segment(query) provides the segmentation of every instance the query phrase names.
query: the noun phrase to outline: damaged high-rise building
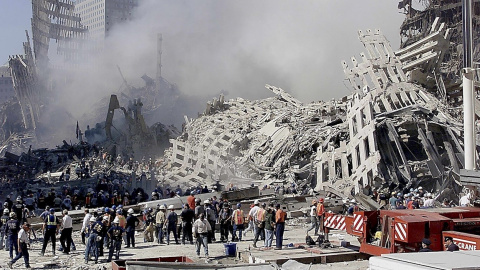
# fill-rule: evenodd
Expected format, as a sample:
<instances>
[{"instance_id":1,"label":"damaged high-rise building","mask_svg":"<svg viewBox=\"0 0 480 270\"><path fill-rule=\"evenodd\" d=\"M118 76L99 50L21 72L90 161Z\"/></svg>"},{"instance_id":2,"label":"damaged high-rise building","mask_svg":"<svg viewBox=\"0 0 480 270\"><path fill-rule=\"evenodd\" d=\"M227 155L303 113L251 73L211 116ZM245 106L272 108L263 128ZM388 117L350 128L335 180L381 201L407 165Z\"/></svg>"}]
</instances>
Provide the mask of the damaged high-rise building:
<instances>
[{"instance_id":1,"label":"damaged high-rise building","mask_svg":"<svg viewBox=\"0 0 480 270\"><path fill-rule=\"evenodd\" d=\"M358 31L358 35L366 50L358 59L354 57L342 63L346 78L351 84L352 94L339 100L303 104L283 90L269 85L265 86L274 93L275 97L252 101L241 99L224 100L223 96L208 103L205 112L196 119L187 119L183 134L171 142L171 148L165 153L168 164L165 180L179 184L189 185L210 184L220 180L227 184L229 180L239 177L257 180L260 184L285 183L291 182L307 190L335 189L349 196L359 193L368 194L374 190L387 191L414 188L421 185L430 191L439 191L439 198L460 192L459 171L463 167L464 157L462 137L461 109L457 92L460 87L460 73L447 72L446 68L457 64L458 58L453 57L452 49L458 46L458 35L444 18L435 17L422 26L423 32L412 31L408 41L404 40L399 51L393 51L388 41L379 30ZM405 26L412 17L410 12L402 28L402 35L406 33ZM409 7L407 1L402 1L398 8Z\"/></svg>"}]
</instances>

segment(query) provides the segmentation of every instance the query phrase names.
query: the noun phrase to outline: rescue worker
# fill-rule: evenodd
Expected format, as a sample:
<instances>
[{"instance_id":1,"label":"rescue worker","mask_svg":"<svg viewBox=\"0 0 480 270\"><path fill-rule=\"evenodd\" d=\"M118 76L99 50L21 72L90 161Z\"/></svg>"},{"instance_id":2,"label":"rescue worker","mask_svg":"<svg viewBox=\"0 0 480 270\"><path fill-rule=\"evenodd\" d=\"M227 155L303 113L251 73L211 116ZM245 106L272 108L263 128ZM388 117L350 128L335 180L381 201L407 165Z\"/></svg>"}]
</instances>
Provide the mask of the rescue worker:
<instances>
[{"instance_id":1,"label":"rescue worker","mask_svg":"<svg viewBox=\"0 0 480 270\"><path fill-rule=\"evenodd\" d=\"M444 238L445 245L446 251L458 251L459 249L458 245L455 244L452 237L448 236Z\"/></svg>"},{"instance_id":2,"label":"rescue worker","mask_svg":"<svg viewBox=\"0 0 480 270\"><path fill-rule=\"evenodd\" d=\"M307 229L307 236L309 231L315 228L315 232L314 235L318 235L319 225L317 219L317 201L315 200L313 200L311 204L310 211L310 215L311 225L309 229Z\"/></svg>"},{"instance_id":3,"label":"rescue worker","mask_svg":"<svg viewBox=\"0 0 480 270\"><path fill-rule=\"evenodd\" d=\"M0 218L0 250L5 248L5 250L7 250L9 246L6 238L5 231L7 223L10 218L9 219L9 214L10 212L8 208L4 208L6 209L3 209L3 214Z\"/></svg>"},{"instance_id":4,"label":"rescue worker","mask_svg":"<svg viewBox=\"0 0 480 270\"><path fill-rule=\"evenodd\" d=\"M428 247L431 245L431 241L428 239L424 238L423 240L422 238L422 248L418 251L421 252L432 252L432 250Z\"/></svg>"},{"instance_id":5,"label":"rescue worker","mask_svg":"<svg viewBox=\"0 0 480 270\"><path fill-rule=\"evenodd\" d=\"M272 246L273 238L275 223L275 215L273 211L273 207L268 207L267 210L267 212L265 216L265 247L270 247ZM316 217L314 215L314 217L316 221Z\"/></svg>"},{"instance_id":6,"label":"rescue worker","mask_svg":"<svg viewBox=\"0 0 480 270\"><path fill-rule=\"evenodd\" d=\"M9 251L10 259L13 259L13 252L15 249L15 254L18 255L18 243L17 239L18 237L18 233L20 230L20 223L17 219L16 213L11 211L9 215L11 219L7 221L5 229L5 233L7 237Z\"/></svg>"},{"instance_id":7,"label":"rescue worker","mask_svg":"<svg viewBox=\"0 0 480 270\"><path fill-rule=\"evenodd\" d=\"M209 235L208 242L211 243L215 241L215 230L216 216L214 208L213 208L211 203L208 199L204 201L205 212L205 216L208 222L209 222L212 229L209 233Z\"/></svg>"},{"instance_id":8,"label":"rescue worker","mask_svg":"<svg viewBox=\"0 0 480 270\"><path fill-rule=\"evenodd\" d=\"M152 212L153 210L150 208L149 208L145 210L144 219L144 242L153 242L154 240L155 223L155 219Z\"/></svg>"},{"instance_id":9,"label":"rescue worker","mask_svg":"<svg viewBox=\"0 0 480 270\"><path fill-rule=\"evenodd\" d=\"M324 202L324 198L320 198L318 201L317 208L317 219L319 226L319 230L324 234L325 234L324 225L324 219L325 211Z\"/></svg>"},{"instance_id":10,"label":"rescue worker","mask_svg":"<svg viewBox=\"0 0 480 270\"><path fill-rule=\"evenodd\" d=\"M255 231L255 233L253 243L253 247L257 247L256 243L257 243L259 236L263 239L265 238L264 236L265 216L266 212L265 207L266 209L266 203L262 203L260 207L258 209L254 217Z\"/></svg>"},{"instance_id":11,"label":"rescue worker","mask_svg":"<svg viewBox=\"0 0 480 270\"><path fill-rule=\"evenodd\" d=\"M177 244L179 244L178 239L177 231L178 217L174 210L174 206L173 205L169 205L168 210L170 210L166 217L166 227L167 235L166 239L167 241L167 245L169 245L170 241L170 232L173 232L174 237L176 245Z\"/></svg>"},{"instance_id":12,"label":"rescue worker","mask_svg":"<svg viewBox=\"0 0 480 270\"><path fill-rule=\"evenodd\" d=\"M49 239L52 243L52 252L54 256L55 254L55 242L56 234L58 234L58 230L60 225L60 223L58 219L55 215L55 209L51 207L50 211L50 215L47 216L44 221L43 228L44 233L45 231L41 255L42 256L44 256L45 250L47 246Z\"/></svg>"},{"instance_id":13,"label":"rescue worker","mask_svg":"<svg viewBox=\"0 0 480 270\"><path fill-rule=\"evenodd\" d=\"M139 222L137 218L133 216L134 210L131 208L127 211L128 215L126 222L126 229L127 239L126 248L129 248L130 246L135 247L135 237L134 239L135 232L135 228L138 226Z\"/></svg>"},{"instance_id":14,"label":"rescue worker","mask_svg":"<svg viewBox=\"0 0 480 270\"><path fill-rule=\"evenodd\" d=\"M187 203L189 206L189 208L193 210L194 208L195 210L195 200L194 193L191 193L190 196L187 197Z\"/></svg>"},{"instance_id":15,"label":"rescue worker","mask_svg":"<svg viewBox=\"0 0 480 270\"><path fill-rule=\"evenodd\" d=\"M98 258L99 254L98 245L97 243L100 238L98 237L101 232L103 228L103 224L101 222L97 221L95 217L91 217L90 220L90 224L86 230L86 236L88 236L87 244L85 250L85 263L87 264L90 258L90 255L93 255L95 259L95 263L98 263Z\"/></svg>"},{"instance_id":16,"label":"rescue worker","mask_svg":"<svg viewBox=\"0 0 480 270\"><path fill-rule=\"evenodd\" d=\"M223 203L223 208L220 212L219 218L220 228L220 232L221 236L220 241L223 242L228 241L229 229L231 222L232 215L232 211L227 202Z\"/></svg>"},{"instance_id":17,"label":"rescue worker","mask_svg":"<svg viewBox=\"0 0 480 270\"><path fill-rule=\"evenodd\" d=\"M122 240L122 236L124 232L124 230L119 224L120 220L117 216L113 221L113 225L107 232L108 235L111 242L110 247L109 254L107 262L111 261L114 253L115 251L115 259L118 261L121 248Z\"/></svg>"},{"instance_id":18,"label":"rescue worker","mask_svg":"<svg viewBox=\"0 0 480 270\"><path fill-rule=\"evenodd\" d=\"M184 204L184 209L181 214L182 222L182 244L185 244L185 240L188 240L193 245L193 241L192 228L195 216L194 210L190 208L189 204Z\"/></svg>"},{"instance_id":19,"label":"rescue worker","mask_svg":"<svg viewBox=\"0 0 480 270\"><path fill-rule=\"evenodd\" d=\"M82 242L85 246L86 242L86 230L89 225L89 221L92 216L89 212L89 210L87 209L85 209L85 216L82 223L81 234L82 240Z\"/></svg>"},{"instance_id":20,"label":"rescue worker","mask_svg":"<svg viewBox=\"0 0 480 270\"><path fill-rule=\"evenodd\" d=\"M8 263L8 267L11 268L14 263L22 257L24 257L25 267L27 268L31 268L29 264L29 255L28 250L29 238L30 224L26 223L24 223L21 230L20 230L18 234L18 238L16 240L18 247L18 253L15 258L14 258L9 262Z\"/></svg>"},{"instance_id":21,"label":"rescue worker","mask_svg":"<svg viewBox=\"0 0 480 270\"><path fill-rule=\"evenodd\" d=\"M22 199L19 195L16 200L16 202L12 207L12 208L11 212L15 212L17 218L20 223L23 224L25 221L26 223L26 217L24 214L24 206L22 200Z\"/></svg>"},{"instance_id":22,"label":"rescue worker","mask_svg":"<svg viewBox=\"0 0 480 270\"><path fill-rule=\"evenodd\" d=\"M195 201L195 218L197 218L197 220L200 214L204 214L205 212L204 213L204 208L205 207L201 206L201 201L198 197Z\"/></svg>"},{"instance_id":23,"label":"rescue worker","mask_svg":"<svg viewBox=\"0 0 480 270\"><path fill-rule=\"evenodd\" d=\"M282 249L283 237L285 226L286 213L280 208L280 204L276 204L275 209L276 207L276 215L275 220L276 228L276 245L275 249L278 250Z\"/></svg>"},{"instance_id":24,"label":"rescue worker","mask_svg":"<svg viewBox=\"0 0 480 270\"><path fill-rule=\"evenodd\" d=\"M253 227L253 231L254 237L256 234L256 227L254 223L255 219L255 216L257 212L260 207L259 206L259 200L255 200L254 203L254 205L250 210L248 214L249 218L252 222Z\"/></svg>"},{"instance_id":25,"label":"rescue worker","mask_svg":"<svg viewBox=\"0 0 480 270\"><path fill-rule=\"evenodd\" d=\"M68 215L68 211L66 208L63 212L62 225L62 229L60 237L60 242L62 247L63 253L68 254L69 254L70 250L71 243L73 243L72 234L73 227L72 224L72 218Z\"/></svg>"},{"instance_id":26,"label":"rescue worker","mask_svg":"<svg viewBox=\"0 0 480 270\"><path fill-rule=\"evenodd\" d=\"M239 203L236 205L237 209L233 212L232 219L233 231L232 238L232 242L237 241L242 241L242 233L244 229L244 214L242 209L241 211L241 204ZM238 237L237 234L237 230L238 232Z\"/></svg>"},{"instance_id":27,"label":"rescue worker","mask_svg":"<svg viewBox=\"0 0 480 270\"><path fill-rule=\"evenodd\" d=\"M202 212L194 223L193 225L192 232L193 234L196 239L196 252L197 256L200 256L200 248L202 244L204 247L204 251L205 255L208 259L209 256L208 251L208 235L209 231L211 231L210 223L204 218L204 214Z\"/></svg>"},{"instance_id":28,"label":"rescue worker","mask_svg":"<svg viewBox=\"0 0 480 270\"><path fill-rule=\"evenodd\" d=\"M157 243L160 244L164 244L163 238L164 232L163 228L164 229L166 218L166 209L164 205L160 205L159 208L159 210L156 215L156 219L157 237Z\"/></svg>"}]
</instances>

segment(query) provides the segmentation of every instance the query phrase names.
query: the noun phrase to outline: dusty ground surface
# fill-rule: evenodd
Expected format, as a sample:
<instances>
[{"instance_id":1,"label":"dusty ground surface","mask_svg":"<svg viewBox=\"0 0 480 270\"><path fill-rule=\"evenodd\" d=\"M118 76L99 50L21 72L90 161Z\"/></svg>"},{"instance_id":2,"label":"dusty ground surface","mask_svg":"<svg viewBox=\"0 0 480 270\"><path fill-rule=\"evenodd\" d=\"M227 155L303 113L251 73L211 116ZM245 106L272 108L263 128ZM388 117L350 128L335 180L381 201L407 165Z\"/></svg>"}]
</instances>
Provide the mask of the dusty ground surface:
<instances>
[{"instance_id":1,"label":"dusty ground surface","mask_svg":"<svg viewBox=\"0 0 480 270\"><path fill-rule=\"evenodd\" d=\"M120 256L120 259L138 258L147 258L165 256L187 256L196 262L214 264L223 263L221 264L242 263L238 259L225 256L225 249L223 243L218 243L209 244L210 259L206 260L203 253L203 247L201 250L201 258L196 255L194 246L189 244L185 245L178 245L174 244L166 245L159 245L155 243L143 243L143 236L139 234L136 238L136 248L122 248ZM107 263L107 252L105 257L100 257L98 265L91 261L87 264L84 263L84 251L85 247L81 242L80 234L78 232L74 234L74 241L76 244L76 251L72 251L70 255L66 255L59 251L57 251L55 258L52 254L51 243L48 244L46 251L45 256L40 256L41 246L41 241L33 242L29 251L30 255L30 264L32 268L37 269L112 269L111 263ZM291 243L305 243L305 238L306 224L301 224L291 225L287 225L285 233L284 245ZM318 264L312 265L310 269L345 269L349 270L358 269L368 269L368 261L359 261L325 264ZM242 242L237 242L237 247L239 251L253 248L252 245L253 234L249 231ZM344 238L354 244L358 243L354 238L342 232L334 231L330 235L330 239L334 242ZM0 253L0 269L6 269L9 259L9 255L7 251L2 250ZM14 264L13 269L26 269L22 258ZM57 249L60 245L57 236ZM220 236L217 232L217 240Z\"/></svg>"}]
</instances>

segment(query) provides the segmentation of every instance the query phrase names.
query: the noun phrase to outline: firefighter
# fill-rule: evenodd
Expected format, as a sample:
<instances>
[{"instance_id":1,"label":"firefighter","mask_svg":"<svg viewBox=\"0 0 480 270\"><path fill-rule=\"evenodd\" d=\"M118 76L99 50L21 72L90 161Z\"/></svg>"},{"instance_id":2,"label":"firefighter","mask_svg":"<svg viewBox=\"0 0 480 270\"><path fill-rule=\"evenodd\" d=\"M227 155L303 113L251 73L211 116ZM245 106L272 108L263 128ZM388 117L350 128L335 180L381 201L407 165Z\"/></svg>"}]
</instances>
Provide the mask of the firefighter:
<instances>
[{"instance_id":1,"label":"firefighter","mask_svg":"<svg viewBox=\"0 0 480 270\"><path fill-rule=\"evenodd\" d=\"M221 233L220 241L223 242L228 241L229 227L231 223L232 213L232 211L228 203L223 203L223 208L220 213L219 217L220 229L220 235Z\"/></svg>"},{"instance_id":2,"label":"firefighter","mask_svg":"<svg viewBox=\"0 0 480 270\"><path fill-rule=\"evenodd\" d=\"M193 209L190 209L189 204L184 204L184 209L181 213L182 223L182 244L185 244L185 240L189 241L191 245L193 243L192 228L195 216L194 211Z\"/></svg>"},{"instance_id":3,"label":"firefighter","mask_svg":"<svg viewBox=\"0 0 480 270\"><path fill-rule=\"evenodd\" d=\"M9 214L10 212L8 208L4 208L6 209L3 209L3 214L0 219L0 250L5 248L5 250L7 250L9 246L7 241L6 240L5 230L6 226L7 223L10 218L9 219ZM4 239L5 241L5 246L4 243Z\"/></svg>"},{"instance_id":4,"label":"firefighter","mask_svg":"<svg viewBox=\"0 0 480 270\"><path fill-rule=\"evenodd\" d=\"M135 233L135 229L138 225L139 221L138 221L137 217L133 216L134 211L131 207L127 212L128 212L128 216L126 222L126 229L127 239L126 248L129 248L130 246L135 247L135 239L134 237Z\"/></svg>"},{"instance_id":5,"label":"firefighter","mask_svg":"<svg viewBox=\"0 0 480 270\"><path fill-rule=\"evenodd\" d=\"M47 216L44 221L43 228L44 233L45 231L41 255L42 256L44 256L45 250L47 246L49 240L51 240L52 244L52 252L54 256L55 254L55 246L56 234L58 234L60 223L58 219L55 215L55 209L51 207L50 211L50 215Z\"/></svg>"},{"instance_id":6,"label":"firefighter","mask_svg":"<svg viewBox=\"0 0 480 270\"><path fill-rule=\"evenodd\" d=\"M7 221L5 229L5 233L7 237L9 251L10 259L13 259L13 250L15 250L15 254L18 255L18 244L17 240L18 236L18 233L20 229L20 223L17 219L16 213L11 211L9 215L11 219Z\"/></svg>"},{"instance_id":7,"label":"firefighter","mask_svg":"<svg viewBox=\"0 0 480 270\"><path fill-rule=\"evenodd\" d=\"M24 257L25 267L27 268L31 268L29 264L29 255L28 250L29 238L28 233L30 229L30 224L26 223L24 223L22 227L22 228L18 234L18 239L16 239L18 246L18 252L19 252L15 258L12 261L8 262L9 269L13 267L12 266L16 261L22 257Z\"/></svg>"},{"instance_id":8,"label":"firefighter","mask_svg":"<svg viewBox=\"0 0 480 270\"><path fill-rule=\"evenodd\" d=\"M174 237L176 245L177 244L179 244L178 240L177 231L178 217L174 210L174 205L169 205L168 209L170 210L166 217L166 229L167 235L166 237L167 241L167 245L169 245L170 241L170 232L173 232Z\"/></svg>"},{"instance_id":9,"label":"firefighter","mask_svg":"<svg viewBox=\"0 0 480 270\"><path fill-rule=\"evenodd\" d=\"M114 251L115 253L115 259L118 261L121 248L122 240L122 236L124 232L123 228L119 226L119 219L117 216L113 221L113 226L109 229L107 233L110 240L111 241L110 246L109 254L107 262L110 262L113 256Z\"/></svg>"}]
</instances>

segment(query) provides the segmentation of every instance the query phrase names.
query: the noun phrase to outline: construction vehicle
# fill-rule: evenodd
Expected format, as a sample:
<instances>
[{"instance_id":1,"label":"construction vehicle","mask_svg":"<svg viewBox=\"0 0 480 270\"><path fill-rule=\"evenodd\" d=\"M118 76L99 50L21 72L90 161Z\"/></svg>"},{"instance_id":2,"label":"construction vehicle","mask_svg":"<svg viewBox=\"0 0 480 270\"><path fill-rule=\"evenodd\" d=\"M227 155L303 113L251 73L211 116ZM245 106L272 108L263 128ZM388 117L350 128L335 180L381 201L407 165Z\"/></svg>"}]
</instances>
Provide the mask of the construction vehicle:
<instances>
[{"instance_id":1,"label":"construction vehicle","mask_svg":"<svg viewBox=\"0 0 480 270\"><path fill-rule=\"evenodd\" d=\"M331 213L325 213L324 226L327 229L345 230L349 235L357 236L360 243L360 252L376 256L383 254L403 252L417 252L421 248L422 238L428 238L431 242L430 249L437 251L445 250L443 241L446 236L452 237L461 250L480 250L480 208L468 207L457 207L453 208L435 208L408 210L392 210L358 211L349 216Z\"/></svg>"}]
</instances>

